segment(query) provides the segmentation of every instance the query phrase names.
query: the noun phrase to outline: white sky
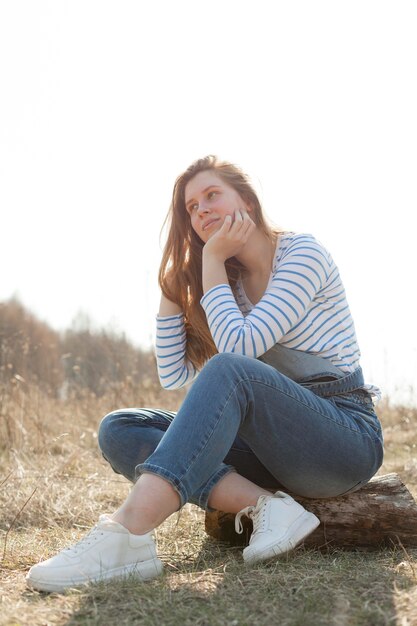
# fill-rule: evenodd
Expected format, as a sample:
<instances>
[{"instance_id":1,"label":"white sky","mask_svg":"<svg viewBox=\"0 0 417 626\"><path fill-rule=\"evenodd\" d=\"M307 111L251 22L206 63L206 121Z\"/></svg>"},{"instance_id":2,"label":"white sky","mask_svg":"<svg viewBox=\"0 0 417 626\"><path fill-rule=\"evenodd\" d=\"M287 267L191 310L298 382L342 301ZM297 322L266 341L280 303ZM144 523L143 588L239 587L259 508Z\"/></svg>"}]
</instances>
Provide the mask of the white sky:
<instances>
[{"instance_id":1,"label":"white sky","mask_svg":"<svg viewBox=\"0 0 417 626\"><path fill-rule=\"evenodd\" d=\"M86 311L97 325L120 329L136 343L150 346L159 299L157 273L160 258L159 231L168 207L175 178L194 159L212 152L238 163L252 175L268 215L281 227L313 233L329 248L343 275L360 342L367 381L379 384L385 391L406 390L417 383L417 332L415 326L415 213L417 206L417 4L413 1L330 1L164 0L150 2L122 0L0 0L0 300L16 294L32 311L58 329L68 327L79 310Z\"/></svg>"}]
</instances>

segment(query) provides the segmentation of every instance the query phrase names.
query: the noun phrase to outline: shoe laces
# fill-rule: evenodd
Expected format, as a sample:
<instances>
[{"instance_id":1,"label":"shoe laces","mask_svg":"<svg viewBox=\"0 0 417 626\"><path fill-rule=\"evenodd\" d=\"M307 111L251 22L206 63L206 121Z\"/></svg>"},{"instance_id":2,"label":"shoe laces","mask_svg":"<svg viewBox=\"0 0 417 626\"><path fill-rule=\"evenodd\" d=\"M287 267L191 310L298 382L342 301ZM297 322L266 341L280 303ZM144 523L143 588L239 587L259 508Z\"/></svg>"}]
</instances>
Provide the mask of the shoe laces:
<instances>
[{"instance_id":1,"label":"shoe laces","mask_svg":"<svg viewBox=\"0 0 417 626\"><path fill-rule=\"evenodd\" d=\"M270 496L260 496L260 497L256 506L249 506L245 508L238 513L235 518L235 531L239 534L243 534L243 526L241 520L242 516L245 515L252 520L253 524L253 534L258 531L263 531L266 521L265 515L267 499Z\"/></svg>"},{"instance_id":2,"label":"shoe laces","mask_svg":"<svg viewBox=\"0 0 417 626\"><path fill-rule=\"evenodd\" d=\"M103 530L96 525L83 537L79 541L65 549L62 551L69 553L76 554L83 549L90 545L94 542L98 540L98 538L104 534Z\"/></svg>"}]
</instances>

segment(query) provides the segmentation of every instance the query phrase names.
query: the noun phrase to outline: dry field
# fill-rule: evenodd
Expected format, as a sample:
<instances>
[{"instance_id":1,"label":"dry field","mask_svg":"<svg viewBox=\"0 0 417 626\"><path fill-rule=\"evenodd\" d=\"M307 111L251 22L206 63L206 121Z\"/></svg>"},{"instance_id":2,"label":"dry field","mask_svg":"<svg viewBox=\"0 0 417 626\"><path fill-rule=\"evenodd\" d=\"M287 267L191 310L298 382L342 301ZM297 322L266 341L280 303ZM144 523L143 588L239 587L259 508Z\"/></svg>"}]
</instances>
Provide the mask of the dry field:
<instances>
[{"instance_id":1,"label":"dry field","mask_svg":"<svg viewBox=\"0 0 417 626\"><path fill-rule=\"evenodd\" d=\"M180 392L168 393L150 386L133 391L132 386L122 385L100 398L88 393L62 401L48 397L16 380L14 385L0 389L0 581L0 625L149 625L209 625L356 626L385 625L406 626L417 625L417 550L406 551L397 545L376 552L308 551L301 547L285 559L249 568L243 566L240 551L207 538L203 529L203 512L188 504L179 515L172 516L158 531L159 547L166 571L160 579L144 584L131 580L70 591L63 595L38 593L25 588L25 574L31 565L81 537L95 522L101 513L112 511L128 493L129 485L125 480L113 473L98 453L96 432L99 419L109 411L122 406L160 406L177 409L182 397ZM417 410L385 405L380 410L386 436L386 461L380 473L398 472L414 494L417 495Z\"/></svg>"}]
</instances>

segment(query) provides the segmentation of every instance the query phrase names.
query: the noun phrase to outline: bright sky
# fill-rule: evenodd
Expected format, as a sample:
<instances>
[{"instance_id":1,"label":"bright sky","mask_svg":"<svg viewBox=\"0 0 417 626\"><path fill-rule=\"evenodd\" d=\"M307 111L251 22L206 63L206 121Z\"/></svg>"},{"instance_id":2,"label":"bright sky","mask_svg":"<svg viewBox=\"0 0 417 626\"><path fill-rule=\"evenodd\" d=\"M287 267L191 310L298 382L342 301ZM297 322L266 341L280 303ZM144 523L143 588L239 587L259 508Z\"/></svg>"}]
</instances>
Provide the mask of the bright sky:
<instances>
[{"instance_id":1,"label":"bright sky","mask_svg":"<svg viewBox=\"0 0 417 626\"><path fill-rule=\"evenodd\" d=\"M122 330L137 344L151 345L159 299L157 274L160 258L159 231L168 207L175 177L195 159L211 152L238 163L252 176L270 219L287 229L314 233L330 250L341 270L357 329L367 381L376 383L392 394L398 387L406 400L417 380L417 335L415 319L415 213L417 206L417 37L417 5L415 1L355 0L349 1L213 0L203 3L196 0L131 1L127 0L3 0L0 5L0 124L1 300L15 295L36 314L59 330L69 326L80 309L90 315L95 324Z\"/></svg>"}]
</instances>

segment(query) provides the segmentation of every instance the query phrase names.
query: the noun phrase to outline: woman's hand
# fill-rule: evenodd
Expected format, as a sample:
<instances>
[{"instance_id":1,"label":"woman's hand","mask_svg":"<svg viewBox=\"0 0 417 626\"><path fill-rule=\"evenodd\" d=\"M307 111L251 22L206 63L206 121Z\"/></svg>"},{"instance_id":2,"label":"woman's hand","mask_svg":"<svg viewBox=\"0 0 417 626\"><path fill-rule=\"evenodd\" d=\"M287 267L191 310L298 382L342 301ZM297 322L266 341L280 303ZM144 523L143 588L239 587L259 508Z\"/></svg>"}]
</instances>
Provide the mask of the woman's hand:
<instances>
[{"instance_id":1,"label":"woman's hand","mask_svg":"<svg viewBox=\"0 0 417 626\"><path fill-rule=\"evenodd\" d=\"M238 254L247 242L250 236L257 227L246 210L241 209L234 212L234 221L231 215L227 215L221 227L206 243L203 249L203 254L213 256L218 260L223 262L229 258Z\"/></svg>"}]
</instances>

